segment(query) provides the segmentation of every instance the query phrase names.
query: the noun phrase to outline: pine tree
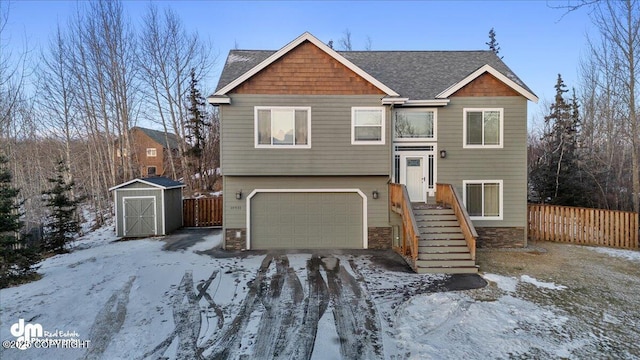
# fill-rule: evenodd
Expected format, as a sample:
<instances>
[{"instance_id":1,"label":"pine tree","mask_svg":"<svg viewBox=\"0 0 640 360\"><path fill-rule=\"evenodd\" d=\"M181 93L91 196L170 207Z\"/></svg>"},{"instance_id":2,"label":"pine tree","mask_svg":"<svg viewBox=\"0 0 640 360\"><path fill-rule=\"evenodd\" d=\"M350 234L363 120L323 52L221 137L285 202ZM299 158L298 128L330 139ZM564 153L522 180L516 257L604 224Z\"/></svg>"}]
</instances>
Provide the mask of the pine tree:
<instances>
[{"instance_id":1,"label":"pine tree","mask_svg":"<svg viewBox=\"0 0 640 360\"><path fill-rule=\"evenodd\" d=\"M23 226L20 220L20 205L17 201L19 190L11 186L12 176L7 167L8 159L0 154L0 289L37 276L35 264L41 259L37 248L20 239L17 235Z\"/></svg>"},{"instance_id":2,"label":"pine tree","mask_svg":"<svg viewBox=\"0 0 640 360\"><path fill-rule=\"evenodd\" d=\"M497 55L499 54L500 48L498 43L496 39L496 34L494 28L491 28L489 32L489 42L485 43L485 44L489 46L489 49L495 53ZM501 59L504 57L500 57Z\"/></svg>"},{"instance_id":3,"label":"pine tree","mask_svg":"<svg viewBox=\"0 0 640 360\"><path fill-rule=\"evenodd\" d=\"M211 122L207 120L206 103L198 88L198 80L196 79L195 70L192 68L191 73L188 117L186 125L188 137L191 146L186 154L194 160L196 176L200 189L206 188L204 179L206 175L206 169L204 169L203 153L206 142L207 130L211 125Z\"/></svg>"},{"instance_id":4,"label":"pine tree","mask_svg":"<svg viewBox=\"0 0 640 360\"><path fill-rule=\"evenodd\" d=\"M541 140L544 152L538 161L533 167L531 174L531 183L542 201L558 205L577 206L586 206L589 202L589 197L587 193L580 165L578 149L578 138L580 122L578 102L574 95L570 102L566 101L564 95L568 91L559 73L555 87L556 93L554 100L550 107L550 112L545 118L546 129Z\"/></svg>"},{"instance_id":5,"label":"pine tree","mask_svg":"<svg viewBox=\"0 0 640 360\"><path fill-rule=\"evenodd\" d=\"M78 205L82 199L75 199L71 198L71 194L74 184L73 180L68 182L64 180L67 169L63 161L59 161L56 171L56 178L49 178L48 182L53 185L51 189L43 192L46 197L46 205L50 210L50 215L45 225L45 236L44 249L48 251L52 251L56 253L67 253L66 244L71 241L80 229L79 223L75 217Z\"/></svg>"}]
</instances>

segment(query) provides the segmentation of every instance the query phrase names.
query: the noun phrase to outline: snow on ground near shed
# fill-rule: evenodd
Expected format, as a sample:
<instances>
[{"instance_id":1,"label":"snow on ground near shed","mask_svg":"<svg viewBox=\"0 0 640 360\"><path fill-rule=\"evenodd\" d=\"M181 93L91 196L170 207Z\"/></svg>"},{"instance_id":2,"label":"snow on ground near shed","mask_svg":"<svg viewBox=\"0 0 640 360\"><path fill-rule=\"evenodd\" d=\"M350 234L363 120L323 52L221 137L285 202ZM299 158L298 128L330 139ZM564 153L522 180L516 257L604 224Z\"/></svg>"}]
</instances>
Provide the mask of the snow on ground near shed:
<instances>
[{"instance_id":1,"label":"snow on ground near shed","mask_svg":"<svg viewBox=\"0 0 640 360\"><path fill-rule=\"evenodd\" d=\"M195 310L201 314L199 335L196 341L199 346L223 332L242 310L265 255L234 256L219 258L209 256L204 251L220 245L222 235L206 235L192 245L177 251L166 251L164 240L154 239L114 242L115 236L111 228L102 228L75 242L73 253L51 257L41 263L42 280L0 291L0 340L15 339L8 329L21 318L32 324L41 324L45 331L77 331L79 340L91 339L89 352L85 349L0 349L1 359L62 359L88 357L111 359L152 358L181 358L176 333L183 330L193 309L182 307L189 299L184 290L190 288L198 295L204 286L215 306L201 298ZM339 263L345 270L344 276L363 282L362 296L370 300L379 321L379 335L383 350L380 357L389 359L496 358L574 358L577 349L593 343L591 330L577 326L572 315L551 304L536 301L531 294L546 294L548 299L570 292L564 285L538 280L528 275L513 277L496 274L483 275L491 284L482 290L432 293L434 285L449 278L442 275L424 275L386 270L366 255L336 255L322 260L329 270ZM318 330L311 358L317 360L340 358L340 339L337 334L334 304L329 303L327 310L318 320ZM245 335L240 339L236 357L253 357L252 347L259 340L260 318L264 308L258 303L247 320ZM288 254L288 265L298 277L305 297L309 296L309 254ZM274 280L275 266L270 266L264 275ZM318 273L328 282L328 271ZM216 310L223 312L222 326Z\"/></svg>"}]
</instances>

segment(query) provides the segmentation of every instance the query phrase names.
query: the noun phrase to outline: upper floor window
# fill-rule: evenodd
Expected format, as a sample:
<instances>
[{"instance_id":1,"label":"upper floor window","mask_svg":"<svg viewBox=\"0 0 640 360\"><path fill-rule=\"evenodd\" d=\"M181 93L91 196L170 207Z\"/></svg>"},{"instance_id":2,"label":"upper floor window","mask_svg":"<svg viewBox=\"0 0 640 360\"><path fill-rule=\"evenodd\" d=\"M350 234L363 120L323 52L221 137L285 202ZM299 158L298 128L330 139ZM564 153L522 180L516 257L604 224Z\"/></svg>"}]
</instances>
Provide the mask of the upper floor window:
<instances>
[{"instance_id":1,"label":"upper floor window","mask_svg":"<svg viewBox=\"0 0 640 360\"><path fill-rule=\"evenodd\" d=\"M469 217L473 220L503 220L503 180L478 180L466 181L463 181L463 198Z\"/></svg>"},{"instance_id":2,"label":"upper floor window","mask_svg":"<svg viewBox=\"0 0 640 360\"><path fill-rule=\"evenodd\" d=\"M464 109L463 136L463 148L503 148L503 109L499 108L493 109Z\"/></svg>"},{"instance_id":3,"label":"upper floor window","mask_svg":"<svg viewBox=\"0 0 640 360\"><path fill-rule=\"evenodd\" d=\"M147 148L146 151L147 157L155 157L157 156L157 152L156 148Z\"/></svg>"},{"instance_id":4,"label":"upper floor window","mask_svg":"<svg viewBox=\"0 0 640 360\"><path fill-rule=\"evenodd\" d=\"M310 124L311 114L310 107L255 107L255 148L311 148L310 135L311 128Z\"/></svg>"},{"instance_id":5,"label":"upper floor window","mask_svg":"<svg viewBox=\"0 0 640 360\"><path fill-rule=\"evenodd\" d=\"M436 135L437 113L435 109L431 109L427 110L423 109L404 109L395 111L395 130L394 139L397 141L432 141L437 140Z\"/></svg>"},{"instance_id":6,"label":"upper floor window","mask_svg":"<svg viewBox=\"0 0 640 360\"><path fill-rule=\"evenodd\" d=\"M369 144L385 144L385 107L353 107L352 110L351 143L356 144L368 145Z\"/></svg>"}]
</instances>

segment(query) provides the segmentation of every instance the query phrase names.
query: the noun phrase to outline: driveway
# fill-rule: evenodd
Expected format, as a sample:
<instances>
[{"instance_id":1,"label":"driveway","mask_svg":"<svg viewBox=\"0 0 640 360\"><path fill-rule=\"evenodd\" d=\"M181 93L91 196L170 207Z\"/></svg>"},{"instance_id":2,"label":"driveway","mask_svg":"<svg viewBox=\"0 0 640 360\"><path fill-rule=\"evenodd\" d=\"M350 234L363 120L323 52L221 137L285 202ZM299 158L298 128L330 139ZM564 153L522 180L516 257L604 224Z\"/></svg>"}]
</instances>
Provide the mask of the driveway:
<instances>
[{"instance_id":1,"label":"driveway","mask_svg":"<svg viewBox=\"0 0 640 360\"><path fill-rule=\"evenodd\" d=\"M219 259L234 255L238 257L257 256L263 258L252 279L247 282L248 290L236 313L225 321L225 311L212 299L209 285L221 274L215 269L207 280L194 286L194 280L189 272L185 273L173 296L173 308L175 328L168 338L146 353L141 358L160 358L174 338L180 339L177 354L177 358L237 359L247 352L262 358L311 359L317 346L318 332L321 331L321 342L331 341L338 345L339 356L345 359L384 359L385 355L381 321L373 296L368 288L358 259L369 258L373 266L392 271L413 274L404 260L392 251L367 250L331 251L258 251L228 252L215 248L198 252ZM407 283L402 290L405 297L411 297L421 293L478 288L487 284L479 275L457 275L426 282L415 287ZM204 239L207 230L185 230L164 239L164 250L172 251L189 249ZM214 336L198 343L201 320L200 311L201 306L212 308L217 318L216 325L219 329ZM289 260L295 257L295 265Z\"/></svg>"}]
</instances>

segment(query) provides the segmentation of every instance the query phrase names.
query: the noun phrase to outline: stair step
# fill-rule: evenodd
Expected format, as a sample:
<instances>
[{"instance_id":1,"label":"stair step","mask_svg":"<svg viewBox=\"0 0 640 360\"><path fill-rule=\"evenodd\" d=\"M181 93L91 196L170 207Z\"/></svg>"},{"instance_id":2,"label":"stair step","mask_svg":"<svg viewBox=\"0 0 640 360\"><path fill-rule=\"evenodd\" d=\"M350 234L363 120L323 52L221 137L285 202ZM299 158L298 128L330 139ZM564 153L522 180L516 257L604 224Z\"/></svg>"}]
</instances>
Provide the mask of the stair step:
<instances>
[{"instance_id":1,"label":"stair step","mask_svg":"<svg viewBox=\"0 0 640 360\"><path fill-rule=\"evenodd\" d=\"M419 274L478 274L478 268L474 266L472 267L450 267L452 268L444 267L417 267L416 269Z\"/></svg>"},{"instance_id":2,"label":"stair step","mask_svg":"<svg viewBox=\"0 0 640 360\"><path fill-rule=\"evenodd\" d=\"M437 244L435 244L432 242L422 242L418 247L419 253L425 252L426 253L432 253L453 252L469 252L468 246L464 243Z\"/></svg>"},{"instance_id":3,"label":"stair step","mask_svg":"<svg viewBox=\"0 0 640 360\"><path fill-rule=\"evenodd\" d=\"M413 213L416 215L436 216L437 215L455 215L454 211L451 209L413 209Z\"/></svg>"},{"instance_id":4,"label":"stair step","mask_svg":"<svg viewBox=\"0 0 640 360\"><path fill-rule=\"evenodd\" d=\"M466 247L467 245L466 240L454 239L421 239L417 242L419 247L438 247L455 246Z\"/></svg>"},{"instance_id":5,"label":"stair step","mask_svg":"<svg viewBox=\"0 0 640 360\"><path fill-rule=\"evenodd\" d=\"M421 229L420 227L421 234L445 233L454 234L462 234L461 228L457 227L422 227Z\"/></svg>"},{"instance_id":6,"label":"stair step","mask_svg":"<svg viewBox=\"0 0 640 360\"><path fill-rule=\"evenodd\" d=\"M418 227L459 227L459 224L457 220L450 221L444 220L446 221L435 221L421 222L419 224L416 220Z\"/></svg>"},{"instance_id":7,"label":"stair step","mask_svg":"<svg viewBox=\"0 0 640 360\"><path fill-rule=\"evenodd\" d=\"M465 240L464 235L460 232L458 233L421 233L420 239L429 240Z\"/></svg>"},{"instance_id":8,"label":"stair step","mask_svg":"<svg viewBox=\"0 0 640 360\"><path fill-rule=\"evenodd\" d=\"M417 259L416 262L416 267L462 267L471 266L475 267L475 262L470 259L462 260L452 259L448 259L440 260L442 259L430 260L421 260Z\"/></svg>"},{"instance_id":9,"label":"stair step","mask_svg":"<svg viewBox=\"0 0 640 360\"><path fill-rule=\"evenodd\" d=\"M471 260L471 254L467 251L465 252L439 252L435 253L429 252L420 252L418 256L418 260Z\"/></svg>"},{"instance_id":10,"label":"stair step","mask_svg":"<svg viewBox=\"0 0 640 360\"><path fill-rule=\"evenodd\" d=\"M457 217L456 216L452 214L434 215L422 215L414 214L414 218L415 218L417 222L426 221L432 222L437 221L457 221Z\"/></svg>"}]
</instances>

